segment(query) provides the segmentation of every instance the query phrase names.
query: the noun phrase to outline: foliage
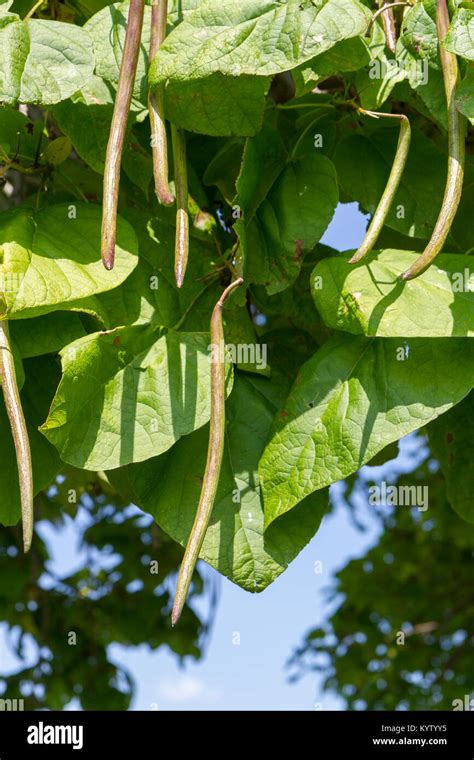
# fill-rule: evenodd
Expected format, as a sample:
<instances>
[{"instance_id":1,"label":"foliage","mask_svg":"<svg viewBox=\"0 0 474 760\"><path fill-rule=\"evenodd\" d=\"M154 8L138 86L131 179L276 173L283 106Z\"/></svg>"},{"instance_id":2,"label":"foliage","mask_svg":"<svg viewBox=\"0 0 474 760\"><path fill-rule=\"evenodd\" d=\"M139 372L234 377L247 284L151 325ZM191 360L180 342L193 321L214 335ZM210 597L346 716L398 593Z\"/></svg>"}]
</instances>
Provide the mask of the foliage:
<instances>
[{"instance_id":1,"label":"foliage","mask_svg":"<svg viewBox=\"0 0 474 760\"><path fill-rule=\"evenodd\" d=\"M470 122L474 120L471 31L472 11L461 4L445 31L445 1L419 0L411 6L389 9L398 41L387 38L387 19L359 0L178 0L169 3L166 37L149 62L155 29L152 8L145 7L141 40L121 67L122 51L143 10L141 4L46 0L28 14L23 0L3 0L0 12L0 35L5 53L0 69L0 151L3 185L0 219L0 322L10 343L33 462L34 493L39 495L67 465L102 473L121 499L132 501L176 542L186 545L202 486L214 395L209 348L210 316L228 284L243 276L244 283L222 306L226 350L217 361L225 365L226 436L218 456L216 503L199 556L247 590L259 592L274 580L316 532L328 504L327 486L352 475L388 445L433 421L433 447L442 449L443 420L455 420L454 450L438 459L448 479L456 482L470 466L458 438L472 442L472 416L460 411L474 381L472 230L474 165ZM339 202L355 201L373 217L391 175L377 247L356 263L319 243ZM27 445L20 420L0 407L0 524L13 527L30 508L13 464ZM472 523L469 489L450 488L447 497L457 513ZM178 207L158 203L152 177L172 188ZM401 158L399 126L410 120L410 145L406 128ZM12 379L4 365L2 388L6 399ZM151 139L149 109L154 115L159 144Z\"/></svg>"}]
</instances>

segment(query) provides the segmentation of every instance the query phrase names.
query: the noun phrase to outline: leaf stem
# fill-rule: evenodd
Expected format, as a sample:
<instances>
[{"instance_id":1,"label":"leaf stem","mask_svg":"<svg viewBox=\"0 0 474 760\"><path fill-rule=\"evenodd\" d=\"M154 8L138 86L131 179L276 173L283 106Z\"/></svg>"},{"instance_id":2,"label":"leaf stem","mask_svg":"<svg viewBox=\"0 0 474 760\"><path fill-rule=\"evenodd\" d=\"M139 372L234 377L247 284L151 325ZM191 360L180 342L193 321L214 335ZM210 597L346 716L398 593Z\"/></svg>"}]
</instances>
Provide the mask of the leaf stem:
<instances>
[{"instance_id":1,"label":"leaf stem","mask_svg":"<svg viewBox=\"0 0 474 760\"><path fill-rule=\"evenodd\" d=\"M154 93L150 93L148 107L149 111L155 190L159 202L165 205L172 205L175 199L169 185L168 166L168 152L163 100L163 89L160 85ZM151 7L151 35L149 56L150 62L154 57L166 36L167 14L168 4L167 0L154 0Z\"/></svg>"},{"instance_id":2,"label":"leaf stem","mask_svg":"<svg viewBox=\"0 0 474 760\"><path fill-rule=\"evenodd\" d=\"M392 52L395 52L396 41L395 36L395 26L392 8L400 6L412 6L413 2L400 1L390 3L384 2L382 6L373 14L368 26L365 37L370 37L372 28L377 18L381 15L385 33L387 46ZM387 25L386 19L387 14L390 18L390 20Z\"/></svg>"},{"instance_id":3,"label":"leaf stem","mask_svg":"<svg viewBox=\"0 0 474 760\"><path fill-rule=\"evenodd\" d=\"M32 17L36 11L45 1L46 0L37 0L37 1L31 8L24 17L22 21L27 21L32 18Z\"/></svg>"},{"instance_id":4,"label":"leaf stem","mask_svg":"<svg viewBox=\"0 0 474 760\"><path fill-rule=\"evenodd\" d=\"M120 177L121 160L129 110L131 102L138 60L144 12L144 0L130 0L127 28L126 33L118 84L106 155L104 174L103 193L103 206L101 247L102 259L105 267L109 270L114 267L116 234L116 222Z\"/></svg>"},{"instance_id":5,"label":"leaf stem","mask_svg":"<svg viewBox=\"0 0 474 760\"><path fill-rule=\"evenodd\" d=\"M31 453L27 429L18 387L9 333L8 320L0 320L0 371L2 382L2 389L7 413L15 446L19 479L24 551L28 553L32 542L34 518L33 511L33 483Z\"/></svg>"},{"instance_id":6,"label":"leaf stem","mask_svg":"<svg viewBox=\"0 0 474 760\"><path fill-rule=\"evenodd\" d=\"M443 74L448 110L448 162L446 186L441 209L430 240L427 246L421 255L407 271L401 275L401 279L408 280L415 278L427 269L442 249L450 230L458 208L461 197L464 174L465 150L465 120L456 107L455 98L455 89L457 85L459 75L456 55L447 51L442 44L449 27L449 13L446 0L437 0L437 26L439 51Z\"/></svg>"},{"instance_id":7,"label":"leaf stem","mask_svg":"<svg viewBox=\"0 0 474 760\"><path fill-rule=\"evenodd\" d=\"M222 317L222 309L225 301L233 290L243 283L243 278L239 277L225 289L213 310L210 327L211 347L211 407L209 440L206 465L199 502L193 526L188 541L180 569L171 619L173 626L178 621L185 603L194 570L204 539L212 512L218 485L224 449L225 429L225 362L221 352L224 341Z\"/></svg>"},{"instance_id":8,"label":"leaf stem","mask_svg":"<svg viewBox=\"0 0 474 760\"><path fill-rule=\"evenodd\" d=\"M395 156L390 174L384 191L362 242L354 256L350 259L349 263L353 264L358 262L373 248L380 233L392 204L403 174L409 150L411 138L411 131L409 119L406 115L389 113L367 111L358 107L358 111L366 115L376 118L391 118L400 120L400 132Z\"/></svg>"},{"instance_id":9,"label":"leaf stem","mask_svg":"<svg viewBox=\"0 0 474 760\"><path fill-rule=\"evenodd\" d=\"M184 131L174 125L171 125L175 185L177 206L176 219L175 258L175 274L177 286L180 289L183 283L187 265L189 249L189 226L188 203L188 188L186 154L186 140Z\"/></svg>"}]
</instances>

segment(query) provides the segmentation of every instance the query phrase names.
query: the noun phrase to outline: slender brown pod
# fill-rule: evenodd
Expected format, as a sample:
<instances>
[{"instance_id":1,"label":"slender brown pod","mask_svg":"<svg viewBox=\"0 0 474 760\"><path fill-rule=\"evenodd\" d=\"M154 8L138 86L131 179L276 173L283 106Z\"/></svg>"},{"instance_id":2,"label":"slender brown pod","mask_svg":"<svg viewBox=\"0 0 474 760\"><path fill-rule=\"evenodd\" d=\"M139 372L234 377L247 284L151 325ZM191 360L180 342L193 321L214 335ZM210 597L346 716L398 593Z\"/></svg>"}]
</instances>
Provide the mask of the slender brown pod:
<instances>
[{"instance_id":1,"label":"slender brown pod","mask_svg":"<svg viewBox=\"0 0 474 760\"><path fill-rule=\"evenodd\" d=\"M449 27L449 14L446 0L437 0L437 27L439 46L439 51L443 73L448 111L448 165L446 186L441 209L430 240L427 246L421 255L405 273L401 275L401 279L408 280L415 278L426 270L434 260L443 247L455 217L461 197L464 174L465 150L465 120L456 107L455 98L455 91L459 77L457 60L456 56L445 49L442 44Z\"/></svg>"},{"instance_id":2,"label":"slender brown pod","mask_svg":"<svg viewBox=\"0 0 474 760\"><path fill-rule=\"evenodd\" d=\"M395 20L393 11L393 7L384 8L387 4L386 0L382 0L382 10L386 10L382 14L382 21L387 47L393 53L395 53L396 45L396 33Z\"/></svg>"},{"instance_id":3,"label":"slender brown pod","mask_svg":"<svg viewBox=\"0 0 474 760\"><path fill-rule=\"evenodd\" d=\"M210 520L218 485L224 449L225 423L225 383L224 336L222 320L222 309L225 301L232 291L242 284L243 280L240 276L226 288L213 310L210 327L211 343L211 404L210 427L206 467L197 511L180 569L171 619L174 626L178 620L185 603L194 570Z\"/></svg>"},{"instance_id":4,"label":"slender brown pod","mask_svg":"<svg viewBox=\"0 0 474 760\"><path fill-rule=\"evenodd\" d=\"M24 552L28 552L32 543L34 519L33 510L33 483L31 453L27 429L19 392L9 333L8 321L4 319L0 321L0 371L2 383L2 390L15 448L18 469L22 522Z\"/></svg>"},{"instance_id":5,"label":"slender brown pod","mask_svg":"<svg viewBox=\"0 0 474 760\"><path fill-rule=\"evenodd\" d=\"M128 20L117 91L106 154L103 188L103 205L101 247L102 258L105 268L110 270L114 267L116 234L116 222L120 177L121 160L128 115L131 102L139 53L144 11L144 0L130 0Z\"/></svg>"},{"instance_id":6,"label":"slender brown pod","mask_svg":"<svg viewBox=\"0 0 474 760\"><path fill-rule=\"evenodd\" d=\"M154 93L150 93L148 106L150 121L154 179L156 196L162 205L172 205L175 199L169 184L168 165L168 152L163 100L163 90L160 86ZM167 14L168 5L167 0L154 0L151 7L151 34L149 60L153 59L166 36Z\"/></svg>"},{"instance_id":7,"label":"slender brown pod","mask_svg":"<svg viewBox=\"0 0 474 760\"><path fill-rule=\"evenodd\" d=\"M361 113L377 118L391 118L400 120L400 130L397 148L391 171L384 191L362 242L354 256L350 259L349 263L353 264L358 262L373 248L380 233L392 204L403 174L409 150L411 138L410 122L406 115L368 111L358 108Z\"/></svg>"},{"instance_id":8,"label":"slender brown pod","mask_svg":"<svg viewBox=\"0 0 474 760\"><path fill-rule=\"evenodd\" d=\"M175 275L177 286L180 289L183 283L187 265L189 250L189 225L188 202L188 189L186 155L186 140L184 131L174 125L171 125L174 168L175 186L177 206L176 219L175 258Z\"/></svg>"}]
</instances>

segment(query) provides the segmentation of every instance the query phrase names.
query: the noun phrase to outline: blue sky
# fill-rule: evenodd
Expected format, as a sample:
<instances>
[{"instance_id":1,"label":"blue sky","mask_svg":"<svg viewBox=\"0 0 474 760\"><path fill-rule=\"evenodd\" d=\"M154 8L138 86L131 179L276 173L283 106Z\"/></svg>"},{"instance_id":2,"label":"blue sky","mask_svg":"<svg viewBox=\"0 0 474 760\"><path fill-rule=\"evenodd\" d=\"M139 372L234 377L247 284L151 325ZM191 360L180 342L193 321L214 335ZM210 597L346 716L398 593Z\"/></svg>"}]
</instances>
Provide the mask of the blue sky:
<instances>
[{"instance_id":1,"label":"blue sky","mask_svg":"<svg viewBox=\"0 0 474 760\"><path fill-rule=\"evenodd\" d=\"M220 596L215 622L206 653L201 662L187 660L183 668L166 648L152 654L145 646L135 649L113 646L110 653L113 659L126 665L135 679L137 690L131 709L187 710L244 709L298 710L337 709L343 706L339 698L321 694L315 677L308 677L295 684L289 684L285 663L308 629L322 621L327 613L322 590L330 584L331 576L352 557L360 555L375 540L374 530L361 534L350 522L344 509L324 519L319 532L279 579L261 594L255 595L245 592L224 578L219 578ZM340 250L356 247L363 237L366 221L354 203L338 207L334 218L322 241ZM47 530L57 572L68 572L73 568L77 557L74 552L74 530L70 528L60 534ZM2 653L2 670L15 667L14 660ZM0 651L6 652L0 626ZM315 573L315 564L322 563L322 573ZM209 567L208 572L217 576Z\"/></svg>"}]
</instances>

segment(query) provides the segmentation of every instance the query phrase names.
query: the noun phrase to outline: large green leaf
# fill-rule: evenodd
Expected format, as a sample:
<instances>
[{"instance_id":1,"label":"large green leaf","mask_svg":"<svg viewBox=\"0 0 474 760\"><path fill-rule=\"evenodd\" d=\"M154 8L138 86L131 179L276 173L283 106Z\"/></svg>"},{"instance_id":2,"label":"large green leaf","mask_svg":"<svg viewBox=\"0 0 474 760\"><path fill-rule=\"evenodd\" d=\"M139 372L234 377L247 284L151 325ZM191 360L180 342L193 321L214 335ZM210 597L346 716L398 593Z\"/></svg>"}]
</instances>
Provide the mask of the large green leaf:
<instances>
[{"instance_id":1,"label":"large green leaf","mask_svg":"<svg viewBox=\"0 0 474 760\"><path fill-rule=\"evenodd\" d=\"M162 45L150 67L150 83L152 87L164 85L166 109L171 119L187 129L212 134L252 134L257 131L263 110L263 97L269 86L269 78L278 73L293 69L330 49L339 41L358 36L365 32L369 18L368 10L356 0L289 0L283 3L270 0L240 0L237 4L231 0L208 0L187 16Z\"/></svg>"},{"instance_id":2,"label":"large green leaf","mask_svg":"<svg viewBox=\"0 0 474 760\"><path fill-rule=\"evenodd\" d=\"M461 517L469 522L474 524L474 471L472 467L472 443L474 435L474 395L472 391L463 401L431 423L428 428L429 438L432 451L440 463L445 480L448 499L452 507Z\"/></svg>"},{"instance_id":3,"label":"large green leaf","mask_svg":"<svg viewBox=\"0 0 474 760\"><path fill-rule=\"evenodd\" d=\"M449 409L467 395L474 383L474 341L467 338L431 339L414 339L406 343L399 339L370 339L340 334L333 337L302 367L283 409L278 413L271 438L261 459L259 470L264 496L266 524L288 511L313 491L346 477L357 470L388 444L421 427Z\"/></svg>"},{"instance_id":4,"label":"large green leaf","mask_svg":"<svg viewBox=\"0 0 474 760\"><path fill-rule=\"evenodd\" d=\"M313 153L294 160L289 160L277 131L266 127L260 134L247 140L240 174L237 183L237 196L234 203L241 209L242 218L234 225L240 240L243 270L246 282L266 285L269 293L275 293L285 289L298 276L305 253L311 250L321 238L332 217L338 201L338 191L336 174L332 162L314 149Z\"/></svg>"},{"instance_id":5,"label":"large green leaf","mask_svg":"<svg viewBox=\"0 0 474 760\"><path fill-rule=\"evenodd\" d=\"M119 218L117 224L116 264L112 271L105 271L100 256L101 208L84 202L71 204L60 204L36 211L28 207L22 207L2 214L0 218L0 275L5 286L4 298L9 317L14 319L37 316L75 303L80 299L111 289L122 283L137 265L137 244L134 232L128 223Z\"/></svg>"},{"instance_id":6,"label":"large green leaf","mask_svg":"<svg viewBox=\"0 0 474 760\"><path fill-rule=\"evenodd\" d=\"M160 328L141 325L88 335L64 348L62 352L63 374L47 420L41 429L50 442L54 444L65 462L82 468L94 470L113 469L133 462L142 461L167 450L181 437L204 425L210 418L210 362L208 334L168 332L160 337ZM228 391L231 386L230 366L227 379Z\"/></svg>"},{"instance_id":7,"label":"large green leaf","mask_svg":"<svg viewBox=\"0 0 474 760\"><path fill-rule=\"evenodd\" d=\"M284 397L285 386L265 379L243 377L239 375L227 404L226 449L213 513L200 555L206 561L234 582L251 592L261 592L284 570L316 532L328 504L328 495L326 489L307 499L292 513L276 523L264 534L263 504L256 466L264 447L274 414ZM208 426L179 441L166 455L128 468L128 475L139 505L153 515L160 527L174 539L184 545L191 529L198 500L206 458Z\"/></svg>"},{"instance_id":8,"label":"large green leaf","mask_svg":"<svg viewBox=\"0 0 474 760\"><path fill-rule=\"evenodd\" d=\"M339 257L326 258L317 265L312 274L312 293L319 312L327 325L333 328L356 334L385 337L460 337L474 335L474 270L469 267L471 259L461 255L440 255L429 269L413 281L402 282L398 276L408 269L418 257L419 253L389 249L374 253L355 266L348 263L349 254Z\"/></svg>"},{"instance_id":9,"label":"large green leaf","mask_svg":"<svg viewBox=\"0 0 474 760\"><path fill-rule=\"evenodd\" d=\"M11 337L23 358L28 358L59 352L64 346L85 335L86 332L78 314L58 311L53 313L27 320L15 320L10 323Z\"/></svg>"},{"instance_id":10,"label":"large green leaf","mask_svg":"<svg viewBox=\"0 0 474 760\"><path fill-rule=\"evenodd\" d=\"M474 60L474 9L470 8L462 7L456 10L449 29L444 41L444 45L448 50L469 60Z\"/></svg>"},{"instance_id":11,"label":"large green leaf","mask_svg":"<svg viewBox=\"0 0 474 760\"><path fill-rule=\"evenodd\" d=\"M93 72L94 63L92 41L87 31L80 27L56 21L32 19L28 21L14 21L0 28L0 47L2 51L2 62L0 62L0 101L11 104L24 103L35 103L43 105L53 104L65 99L81 88Z\"/></svg>"},{"instance_id":12,"label":"large green leaf","mask_svg":"<svg viewBox=\"0 0 474 760\"><path fill-rule=\"evenodd\" d=\"M38 432L38 426L44 421L59 378L59 369L52 359L44 357L25 360L26 381L21 393L21 399L26 421L31 449L34 486L35 495L49 484L62 466L55 448ZM3 399L0 397L0 525L15 525L20 518L20 499L15 450Z\"/></svg>"}]
</instances>

